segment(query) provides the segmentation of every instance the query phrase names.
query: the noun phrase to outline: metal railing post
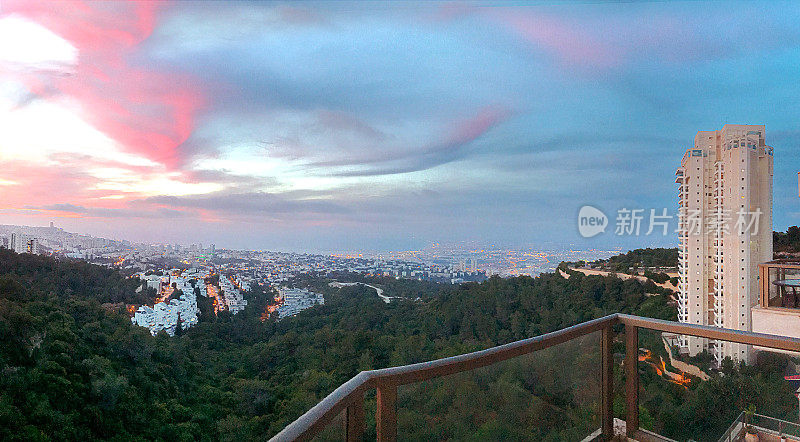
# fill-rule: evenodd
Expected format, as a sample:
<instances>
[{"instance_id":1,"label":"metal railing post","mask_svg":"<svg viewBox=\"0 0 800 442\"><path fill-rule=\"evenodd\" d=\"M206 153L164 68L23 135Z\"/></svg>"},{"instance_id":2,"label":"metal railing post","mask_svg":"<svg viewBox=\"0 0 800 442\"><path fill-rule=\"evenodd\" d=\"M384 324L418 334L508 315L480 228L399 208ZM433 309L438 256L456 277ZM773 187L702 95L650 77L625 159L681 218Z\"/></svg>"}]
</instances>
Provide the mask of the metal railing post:
<instances>
[{"instance_id":1,"label":"metal railing post","mask_svg":"<svg viewBox=\"0 0 800 442\"><path fill-rule=\"evenodd\" d=\"M345 408L345 424L344 422L345 440L348 442L360 442L363 438L365 427L364 396L363 392L356 395L354 402Z\"/></svg>"},{"instance_id":2,"label":"metal railing post","mask_svg":"<svg viewBox=\"0 0 800 442\"><path fill-rule=\"evenodd\" d=\"M638 392L639 386L638 363L638 330L637 326L625 325L626 345L625 366L626 378L626 402L627 406L626 423L626 435L633 438L639 428Z\"/></svg>"},{"instance_id":3,"label":"metal railing post","mask_svg":"<svg viewBox=\"0 0 800 442\"><path fill-rule=\"evenodd\" d=\"M602 434L606 440L610 440L614 437L613 424L613 341L614 333L611 326L606 326L601 333L601 374L602 379L601 392L602 396L601 403L601 422Z\"/></svg>"},{"instance_id":4,"label":"metal railing post","mask_svg":"<svg viewBox=\"0 0 800 442\"><path fill-rule=\"evenodd\" d=\"M397 410L396 406L397 392L397 385L393 383L380 382L377 387L377 399L376 420L377 442L395 442L397 439Z\"/></svg>"}]
</instances>

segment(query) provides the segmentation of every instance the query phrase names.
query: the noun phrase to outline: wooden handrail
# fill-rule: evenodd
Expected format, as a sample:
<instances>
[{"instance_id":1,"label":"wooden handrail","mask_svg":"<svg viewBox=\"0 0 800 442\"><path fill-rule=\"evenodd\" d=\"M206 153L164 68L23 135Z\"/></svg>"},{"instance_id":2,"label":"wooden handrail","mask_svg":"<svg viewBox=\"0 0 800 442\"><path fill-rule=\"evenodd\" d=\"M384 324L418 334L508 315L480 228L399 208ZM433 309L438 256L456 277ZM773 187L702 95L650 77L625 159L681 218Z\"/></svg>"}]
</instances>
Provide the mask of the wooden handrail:
<instances>
[{"instance_id":1,"label":"wooden handrail","mask_svg":"<svg viewBox=\"0 0 800 442\"><path fill-rule=\"evenodd\" d=\"M542 335L478 351L421 363L375 370L369 372L375 377L400 385L419 382L443 376L476 369L540 350L572 340L618 323L617 314L606 316Z\"/></svg>"},{"instance_id":2,"label":"wooden handrail","mask_svg":"<svg viewBox=\"0 0 800 442\"><path fill-rule=\"evenodd\" d=\"M607 316L539 336L479 351L421 363L362 372L341 386L271 439L275 441L309 440L345 408L353 397L357 395L357 390L365 390L375 388L379 382L385 385L400 385L427 380L451 374L472 370L556 345L611 326L617 323L617 314Z\"/></svg>"},{"instance_id":3,"label":"wooden handrail","mask_svg":"<svg viewBox=\"0 0 800 442\"><path fill-rule=\"evenodd\" d=\"M363 400L365 390L380 388L383 393L378 395L377 416L380 440L396 440L396 388L401 385L418 382L465 371L469 371L560 344L597 331L604 330L601 346L604 384L603 393L607 395L612 394L610 370L610 354L611 326L621 323L626 327L626 379L628 414L629 423L638 423L638 377L636 367L638 360L638 328L660 331L759 346L767 348L800 352L800 339L699 325L680 323L617 313L542 335L474 352L426 362L375 370L363 371L338 388L272 438L272 441L309 440L345 409L357 410L346 414L346 420L355 418L357 422L344 422L348 439L359 439L352 432L363 426L363 403L354 403ZM610 413L611 398L605 398L601 411L604 415ZM602 416L605 431L611 416ZM630 432L637 431L633 425Z\"/></svg>"},{"instance_id":4,"label":"wooden handrail","mask_svg":"<svg viewBox=\"0 0 800 442\"><path fill-rule=\"evenodd\" d=\"M368 372L361 372L347 382L336 389L324 399L282 430L270 440L275 441L286 441L309 440L318 433L335 417L346 408L356 398L363 400L363 392L375 386Z\"/></svg>"},{"instance_id":5,"label":"wooden handrail","mask_svg":"<svg viewBox=\"0 0 800 442\"><path fill-rule=\"evenodd\" d=\"M800 339L783 336L751 332L715 327L662 320L622 314L617 314L619 321L625 325L626 329L630 326L678 334L751 345L773 349L800 352Z\"/></svg>"}]
</instances>

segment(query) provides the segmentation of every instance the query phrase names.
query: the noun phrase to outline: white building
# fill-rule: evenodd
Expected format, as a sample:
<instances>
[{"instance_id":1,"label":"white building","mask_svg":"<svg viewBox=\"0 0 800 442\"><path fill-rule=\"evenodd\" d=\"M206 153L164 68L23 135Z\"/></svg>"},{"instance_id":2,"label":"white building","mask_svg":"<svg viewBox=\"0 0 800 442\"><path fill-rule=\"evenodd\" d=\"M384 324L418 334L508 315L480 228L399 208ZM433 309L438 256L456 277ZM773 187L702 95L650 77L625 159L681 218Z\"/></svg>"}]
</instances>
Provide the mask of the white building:
<instances>
[{"instance_id":1,"label":"white building","mask_svg":"<svg viewBox=\"0 0 800 442\"><path fill-rule=\"evenodd\" d=\"M224 298L224 302L230 312L234 315L243 310L248 305L247 300L243 298L242 293L233 283L228 277L221 276L219 280L222 293Z\"/></svg>"},{"instance_id":2,"label":"white building","mask_svg":"<svg viewBox=\"0 0 800 442\"><path fill-rule=\"evenodd\" d=\"M322 294L311 292L306 289L295 289L284 288L279 290L280 297L282 298L282 304L277 310L280 319L295 315L301 311L312 307L316 305L324 305L324 298Z\"/></svg>"},{"instance_id":3,"label":"white building","mask_svg":"<svg viewBox=\"0 0 800 442\"><path fill-rule=\"evenodd\" d=\"M164 330L171 336L174 336L179 318L181 322L181 328L186 329L197 324L198 320L197 315L198 311L195 294L188 294L184 293L177 299L172 299L167 303L163 302L157 303L154 307L144 306L138 308L131 319L132 323L149 329L152 335L156 335L159 331Z\"/></svg>"},{"instance_id":4,"label":"white building","mask_svg":"<svg viewBox=\"0 0 800 442\"><path fill-rule=\"evenodd\" d=\"M26 253L35 254L39 254L40 252L39 242L37 238L28 238L26 242Z\"/></svg>"},{"instance_id":5,"label":"white building","mask_svg":"<svg viewBox=\"0 0 800 442\"><path fill-rule=\"evenodd\" d=\"M10 234L10 238L9 249L19 254L24 253L28 253L28 240L27 235L21 234L23 233L14 232Z\"/></svg>"},{"instance_id":6,"label":"white building","mask_svg":"<svg viewBox=\"0 0 800 442\"><path fill-rule=\"evenodd\" d=\"M688 323L752 331L751 308L757 304L759 296L758 264L772 259L772 197L773 149L765 144L765 129L763 125L725 125L720 131L698 131L693 147L687 150L676 173L676 181L679 185L679 205L681 216L679 222L679 321ZM746 362L750 361L751 347L746 345L683 336L679 341L681 350L691 355L707 350L713 353L718 362L727 357Z\"/></svg>"}]
</instances>

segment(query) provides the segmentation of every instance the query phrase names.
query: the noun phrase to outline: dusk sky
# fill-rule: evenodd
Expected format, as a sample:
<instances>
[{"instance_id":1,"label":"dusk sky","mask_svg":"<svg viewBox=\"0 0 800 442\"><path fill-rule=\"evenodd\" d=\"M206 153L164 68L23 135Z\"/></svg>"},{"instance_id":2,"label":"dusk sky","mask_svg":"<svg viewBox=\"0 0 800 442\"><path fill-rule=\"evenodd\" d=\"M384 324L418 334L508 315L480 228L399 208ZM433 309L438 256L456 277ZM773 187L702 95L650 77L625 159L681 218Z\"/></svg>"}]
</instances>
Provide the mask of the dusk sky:
<instances>
[{"instance_id":1,"label":"dusk sky","mask_svg":"<svg viewBox=\"0 0 800 442\"><path fill-rule=\"evenodd\" d=\"M431 242L475 241L481 244L611 246L675 245L677 236L616 237L611 233L580 240L576 220L580 206L591 203L613 217L620 207L677 209L677 190L673 174L698 130L719 130L725 123L766 124L766 142L775 148L774 213L776 230L800 223L797 177L800 161L800 4L769 2L544 3L524 6L517 4L381 2L270 3L266 2L41 2L0 0L0 224L45 225L52 221L67 230L147 242L215 243L220 247L316 251L392 250L424 247Z\"/></svg>"}]
</instances>

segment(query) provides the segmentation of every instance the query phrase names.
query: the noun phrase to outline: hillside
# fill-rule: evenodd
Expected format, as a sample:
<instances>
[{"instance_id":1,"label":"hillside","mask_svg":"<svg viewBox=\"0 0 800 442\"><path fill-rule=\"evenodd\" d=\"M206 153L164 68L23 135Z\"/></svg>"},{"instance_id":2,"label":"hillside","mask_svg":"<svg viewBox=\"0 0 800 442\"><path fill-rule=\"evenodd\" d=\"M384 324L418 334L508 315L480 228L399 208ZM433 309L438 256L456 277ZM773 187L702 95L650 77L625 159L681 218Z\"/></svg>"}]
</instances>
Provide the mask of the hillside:
<instances>
[{"instance_id":1,"label":"hillside","mask_svg":"<svg viewBox=\"0 0 800 442\"><path fill-rule=\"evenodd\" d=\"M522 277L451 286L398 280L386 285L387 294L424 294L418 299L383 304L370 289L359 286L331 289L325 280L312 278L305 282L326 293L326 304L279 322L259 322L259 308L202 322L179 337L151 336L146 330L132 325L122 309L107 308L104 303L138 301L134 285L116 272L81 263L15 254L0 249L0 340L13 345L0 346L0 440L78 440L95 439L184 440L258 440L270 437L360 370L417 362L462 353L544 333L616 311L669 319L676 316L663 290L652 284L611 277L545 274L537 278ZM512 438L535 434L541 440L570 440L594 427L596 405L583 377L596 367L596 342L583 340L528 361L504 365L460 381L458 390L447 380L404 389L402 422L412 439ZM705 382L686 390L643 372L648 394L643 397L645 426L663 429L667 422L695 413L707 401L732 401L722 393L708 392L709 397L697 397ZM729 385L724 394L743 382L740 374L731 367L724 378L715 380ZM747 385L779 391L783 385L769 377ZM666 434L696 430L709 422L698 422L695 426L673 427ZM722 414L708 432L730 421L728 415ZM792 413L796 404L790 390L787 404L785 413ZM265 294L254 291L247 295L256 301ZM644 337L643 345L659 345ZM744 393L737 401L747 401L751 397ZM367 407L375 407L372 395Z\"/></svg>"},{"instance_id":2,"label":"hillside","mask_svg":"<svg viewBox=\"0 0 800 442\"><path fill-rule=\"evenodd\" d=\"M635 269L650 268L673 268L678 266L678 248L647 248L632 250L626 253L611 257L605 260L599 260L594 263L601 265L615 271L626 271L631 268Z\"/></svg>"}]
</instances>

